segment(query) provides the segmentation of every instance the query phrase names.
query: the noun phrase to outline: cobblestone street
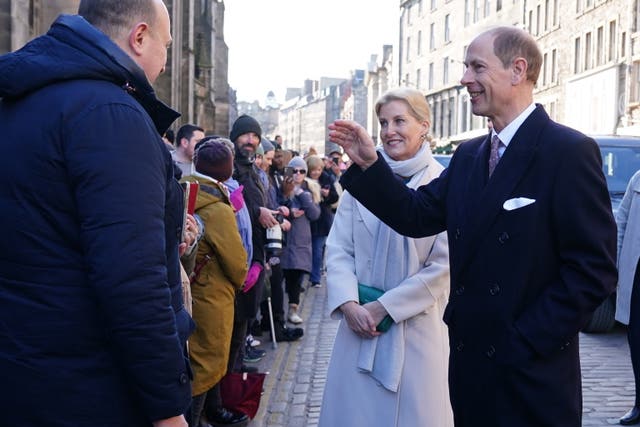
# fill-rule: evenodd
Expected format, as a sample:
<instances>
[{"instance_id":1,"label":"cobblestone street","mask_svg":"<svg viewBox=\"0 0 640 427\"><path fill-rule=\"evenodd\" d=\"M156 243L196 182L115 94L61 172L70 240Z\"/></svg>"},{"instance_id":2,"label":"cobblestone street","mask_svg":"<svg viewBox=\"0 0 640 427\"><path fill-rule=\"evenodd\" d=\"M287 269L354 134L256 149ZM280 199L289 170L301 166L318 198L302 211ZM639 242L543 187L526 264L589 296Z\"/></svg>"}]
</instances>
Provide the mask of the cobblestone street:
<instances>
[{"instance_id":1,"label":"cobblestone street","mask_svg":"<svg viewBox=\"0 0 640 427\"><path fill-rule=\"evenodd\" d=\"M277 349L273 349L266 333L261 337L262 343L261 348L267 350L267 355L258 365L261 371L269 371L264 386L265 392L262 398L260 410L249 427L312 427L317 426L328 364L338 322L329 318L326 309L326 286L307 289L301 296L302 317L305 336L295 343L278 343ZM584 411L583 426L599 426L618 425L618 418L630 408L634 401L633 378L624 328L618 325L612 332L605 334L580 334L581 347ZM485 427L479 419L478 427Z\"/></svg>"}]
</instances>

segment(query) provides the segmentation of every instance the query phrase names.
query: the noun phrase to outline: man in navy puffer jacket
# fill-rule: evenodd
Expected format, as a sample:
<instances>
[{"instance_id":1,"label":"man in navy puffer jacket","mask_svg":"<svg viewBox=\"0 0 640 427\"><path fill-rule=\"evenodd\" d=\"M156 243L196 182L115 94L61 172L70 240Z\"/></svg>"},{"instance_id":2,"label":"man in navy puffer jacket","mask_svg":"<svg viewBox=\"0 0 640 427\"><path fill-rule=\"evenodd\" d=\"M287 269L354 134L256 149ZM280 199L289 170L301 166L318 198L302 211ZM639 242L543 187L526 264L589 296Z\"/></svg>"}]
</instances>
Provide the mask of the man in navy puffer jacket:
<instances>
[{"instance_id":1,"label":"man in navy puffer jacket","mask_svg":"<svg viewBox=\"0 0 640 427\"><path fill-rule=\"evenodd\" d=\"M186 426L183 416L190 402L189 366L183 346L193 325L182 304L178 258L182 221L182 191L173 176L172 158L159 137L179 115L157 99L151 85L163 70L171 37L168 11L161 0L81 0L79 15L61 15L48 32L17 51L0 57L0 148L11 155L0 158L0 367L4 392L0 404L3 426Z\"/></svg>"}]
</instances>

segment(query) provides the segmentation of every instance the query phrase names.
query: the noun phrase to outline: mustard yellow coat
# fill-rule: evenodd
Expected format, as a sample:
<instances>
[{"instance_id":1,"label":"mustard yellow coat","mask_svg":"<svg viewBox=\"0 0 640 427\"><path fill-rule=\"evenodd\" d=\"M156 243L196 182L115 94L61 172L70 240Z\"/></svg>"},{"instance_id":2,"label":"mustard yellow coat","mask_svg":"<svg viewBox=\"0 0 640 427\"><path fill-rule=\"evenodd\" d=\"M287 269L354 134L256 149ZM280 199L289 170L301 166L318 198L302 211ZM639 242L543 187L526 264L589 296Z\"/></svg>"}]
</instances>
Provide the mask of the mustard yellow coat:
<instances>
[{"instance_id":1,"label":"mustard yellow coat","mask_svg":"<svg viewBox=\"0 0 640 427\"><path fill-rule=\"evenodd\" d=\"M193 306L193 317L197 328L189 338L189 351L194 377L191 394L195 396L210 390L226 374L230 348L230 343L233 325L235 292L244 284L247 272L247 256L238 231L235 215L229 203L228 192L221 183L201 176L188 176L184 181L196 181L200 182L195 211L205 225L204 235L198 244L196 266L208 255L212 257L203 267L191 287Z\"/></svg>"}]
</instances>

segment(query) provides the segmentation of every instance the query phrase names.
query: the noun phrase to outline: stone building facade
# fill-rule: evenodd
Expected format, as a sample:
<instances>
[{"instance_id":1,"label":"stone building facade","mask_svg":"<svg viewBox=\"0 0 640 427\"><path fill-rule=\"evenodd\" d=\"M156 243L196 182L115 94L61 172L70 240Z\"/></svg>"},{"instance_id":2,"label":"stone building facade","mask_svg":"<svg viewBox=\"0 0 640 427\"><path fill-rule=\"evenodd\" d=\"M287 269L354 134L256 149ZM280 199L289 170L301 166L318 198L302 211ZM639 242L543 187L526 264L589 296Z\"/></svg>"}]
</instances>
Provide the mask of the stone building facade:
<instances>
[{"instance_id":1,"label":"stone building facade","mask_svg":"<svg viewBox=\"0 0 640 427\"><path fill-rule=\"evenodd\" d=\"M432 135L442 144L459 141L486 132L486 118L472 116L467 91L459 82L464 70L463 63L466 47L477 34L490 27L498 25L515 25L528 31L538 42L542 51L544 62L534 96L535 101L542 104L553 119L588 133L613 133L632 132L631 126L640 124L640 89L638 85L640 52L638 42L638 0L402 0L400 6L401 11L398 77L400 84L416 87L425 93L433 111Z\"/></svg>"},{"instance_id":2,"label":"stone building facade","mask_svg":"<svg viewBox=\"0 0 640 427\"><path fill-rule=\"evenodd\" d=\"M324 77L317 81L307 80L299 95L287 100L280 106L277 131L283 138L285 148L297 151L301 154L308 152L310 148L314 148L319 155L325 155L336 149L336 145L328 141L328 125L338 118L348 118L366 126L369 114L368 97L364 70L355 70L349 79L330 78Z\"/></svg>"}]
</instances>

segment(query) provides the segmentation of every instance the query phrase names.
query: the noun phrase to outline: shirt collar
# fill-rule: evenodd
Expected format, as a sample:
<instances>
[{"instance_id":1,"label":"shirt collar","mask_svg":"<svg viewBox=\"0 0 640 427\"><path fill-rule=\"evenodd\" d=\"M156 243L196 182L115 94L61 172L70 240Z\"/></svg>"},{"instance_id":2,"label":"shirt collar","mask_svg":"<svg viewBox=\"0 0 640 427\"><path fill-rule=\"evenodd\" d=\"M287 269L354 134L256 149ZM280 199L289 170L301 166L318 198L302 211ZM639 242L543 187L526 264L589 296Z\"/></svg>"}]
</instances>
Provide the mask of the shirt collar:
<instances>
[{"instance_id":1,"label":"shirt collar","mask_svg":"<svg viewBox=\"0 0 640 427\"><path fill-rule=\"evenodd\" d=\"M492 136L497 135L506 148L519 128L522 124L535 109L536 107L535 103L532 103L499 133L496 133L495 130L492 130Z\"/></svg>"}]
</instances>

